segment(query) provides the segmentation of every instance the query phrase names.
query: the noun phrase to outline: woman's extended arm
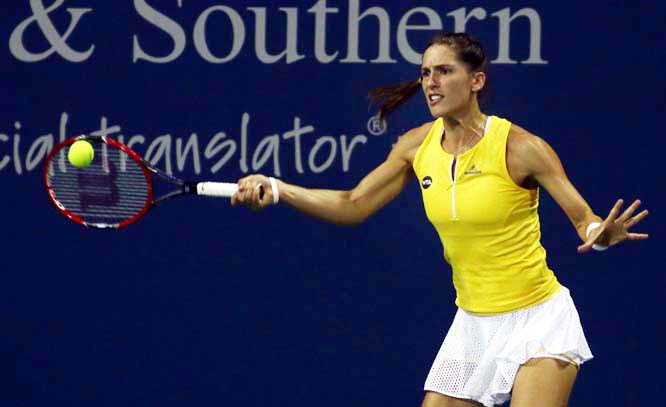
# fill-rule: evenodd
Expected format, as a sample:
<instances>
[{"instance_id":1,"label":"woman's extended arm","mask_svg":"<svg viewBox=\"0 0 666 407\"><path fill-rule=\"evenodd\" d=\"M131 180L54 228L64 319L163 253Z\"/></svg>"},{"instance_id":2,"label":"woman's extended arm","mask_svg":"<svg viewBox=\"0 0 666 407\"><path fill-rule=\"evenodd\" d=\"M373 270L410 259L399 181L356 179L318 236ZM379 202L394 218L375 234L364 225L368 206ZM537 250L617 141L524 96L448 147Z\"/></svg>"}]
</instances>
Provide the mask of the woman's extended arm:
<instances>
[{"instance_id":1,"label":"woman's extended arm","mask_svg":"<svg viewBox=\"0 0 666 407\"><path fill-rule=\"evenodd\" d=\"M648 234L628 233L629 229L649 214L646 209L636 215L632 216L640 204L640 200L636 200L620 215L620 211L623 201L618 199L605 220L598 216L592 211L587 203L570 182L556 153L545 141L516 126L512 126L509 136L507 151L507 165L512 176L519 183L524 180L530 178L542 185L565 212L574 226L579 236L584 243L577 248L580 253L590 250L594 244L600 244L606 246L611 246L626 240L642 240L648 238ZM599 222L601 226L591 231L588 237L588 226L595 222Z\"/></svg>"},{"instance_id":2,"label":"woman's extended arm","mask_svg":"<svg viewBox=\"0 0 666 407\"><path fill-rule=\"evenodd\" d=\"M350 190L311 189L289 184L283 181L277 181L280 200L301 212L327 222L342 225L358 225L397 196L413 177L412 162L415 153L430 125L425 125L411 130L400 137L385 161L363 178L359 184ZM238 181L239 190L232 198L232 205L241 204L257 209L269 206L272 202L272 194L269 179L261 175L251 175ZM267 194L263 199L259 199L259 186L263 187Z\"/></svg>"}]
</instances>

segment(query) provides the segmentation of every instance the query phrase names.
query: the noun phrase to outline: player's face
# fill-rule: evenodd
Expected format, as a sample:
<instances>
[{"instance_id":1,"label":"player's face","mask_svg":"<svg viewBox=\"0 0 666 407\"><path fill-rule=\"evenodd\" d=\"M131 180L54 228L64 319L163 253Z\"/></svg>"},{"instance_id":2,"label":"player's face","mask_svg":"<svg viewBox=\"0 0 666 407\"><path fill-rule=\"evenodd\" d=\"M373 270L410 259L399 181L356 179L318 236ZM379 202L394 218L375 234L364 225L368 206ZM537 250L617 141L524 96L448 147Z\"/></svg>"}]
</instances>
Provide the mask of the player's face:
<instances>
[{"instance_id":1,"label":"player's face","mask_svg":"<svg viewBox=\"0 0 666 407\"><path fill-rule=\"evenodd\" d=\"M436 44L429 47L424 53L420 76L422 88L430 111L433 117L443 117L465 111L476 96L473 90L477 88L474 74L470 73L466 65L459 61L454 50L446 45Z\"/></svg>"}]
</instances>

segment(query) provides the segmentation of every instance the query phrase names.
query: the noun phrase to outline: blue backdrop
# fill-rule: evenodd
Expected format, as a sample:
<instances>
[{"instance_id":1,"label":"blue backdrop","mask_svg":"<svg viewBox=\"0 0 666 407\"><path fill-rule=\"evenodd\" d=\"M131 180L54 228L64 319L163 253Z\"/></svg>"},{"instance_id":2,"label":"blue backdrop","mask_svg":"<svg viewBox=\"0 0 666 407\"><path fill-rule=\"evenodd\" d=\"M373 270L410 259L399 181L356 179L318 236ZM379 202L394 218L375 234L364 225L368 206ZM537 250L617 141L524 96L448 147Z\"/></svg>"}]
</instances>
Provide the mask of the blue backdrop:
<instances>
[{"instance_id":1,"label":"blue backdrop","mask_svg":"<svg viewBox=\"0 0 666 407\"><path fill-rule=\"evenodd\" d=\"M350 188L385 158L399 134L429 119L424 101L417 97L381 127L374 122L365 96L371 88L416 77L421 46L439 29L467 31L483 40L492 59L490 96L483 111L508 118L547 140L559 154L572 181L598 214L605 216L616 198L641 198L652 214L637 230L653 234L650 240L588 255L577 255L578 238L562 210L544 192L540 210L549 264L575 298L595 359L581 369L572 398L572 406L663 405L661 379L664 362L664 252L661 241L664 174L661 154L665 98L663 25L666 9L662 2L549 2L485 1L481 5L459 1L382 2L374 0L242 1L135 0L131 2L78 0L9 0L0 10L0 165L3 223L0 235L0 404L10 406L158 406L227 405L414 406L421 402L423 382L455 311L453 288L435 231L427 222L416 182L393 202L358 228L338 228L305 217L283 206L254 213L215 199L181 199L155 210L138 223L119 232L88 231L59 215L49 202L41 178L43 158L55 142L77 134L94 132L122 139L159 166L185 178L231 181L255 170L310 187Z\"/></svg>"}]
</instances>

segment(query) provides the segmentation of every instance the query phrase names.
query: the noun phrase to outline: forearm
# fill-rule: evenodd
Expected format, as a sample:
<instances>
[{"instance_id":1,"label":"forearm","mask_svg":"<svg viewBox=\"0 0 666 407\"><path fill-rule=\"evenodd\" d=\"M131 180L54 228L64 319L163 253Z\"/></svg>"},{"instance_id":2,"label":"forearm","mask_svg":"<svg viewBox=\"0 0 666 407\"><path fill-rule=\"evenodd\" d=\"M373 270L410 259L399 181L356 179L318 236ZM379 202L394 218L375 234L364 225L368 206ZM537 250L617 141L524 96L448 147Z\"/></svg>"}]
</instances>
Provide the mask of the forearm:
<instances>
[{"instance_id":1,"label":"forearm","mask_svg":"<svg viewBox=\"0 0 666 407\"><path fill-rule=\"evenodd\" d=\"M576 230L578 235L582 241L587 241L587 229L590 224L594 222L601 222L604 220L598 216L590 210L582 216L576 221L574 222L574 226Z\"/></svg>"},{"instance_id":2,"label":"forearm","mask_svg":"<svg viewBox=\"0 0 666 407\"><path fill-rule=\"evenodd\" d=\"M384 206L399 194L412 177L411 161L403 158L400 154L405 148L395 147L385 162L377 167L367 175L351 190L309 189L256 174L248 176L238 181L238 190L232 197L231 201L232 205L243 204L256 209L263 208L278 202L286 204L303 213L326 222L341 225L357 225ZM268 197L261 198L262 186ZM277 188L273 188L274 182Z\"/></svg>"},{"instance_id":3,"label":"forearm","mask_svg":"<svg viewBox=\"0 0 666 407\"><path fill-rule=\"evenodd\" d=\"M316 189L310 189L286 183L282 181L278 181L278 185L280 197L280 202L284 203L305 214L330 223L341 225L356 225L360 223L369 216L370 211L364 210L363 207L353 200L351 191Z\"/></svg>"},{"instance_id":4,"label":"forearm","mask_svg":"<svg viewBox=\"0 0 666 407\"><path fill-rule=\"evenodd\" d=\"M602 222L601 218L595 214L584 199L565 177L558 180L549 184L551 194L559 204L571 222L579 237L583 241L587 241L587 229L590 224L594 222Z\"/></svg>"}]
</instances>

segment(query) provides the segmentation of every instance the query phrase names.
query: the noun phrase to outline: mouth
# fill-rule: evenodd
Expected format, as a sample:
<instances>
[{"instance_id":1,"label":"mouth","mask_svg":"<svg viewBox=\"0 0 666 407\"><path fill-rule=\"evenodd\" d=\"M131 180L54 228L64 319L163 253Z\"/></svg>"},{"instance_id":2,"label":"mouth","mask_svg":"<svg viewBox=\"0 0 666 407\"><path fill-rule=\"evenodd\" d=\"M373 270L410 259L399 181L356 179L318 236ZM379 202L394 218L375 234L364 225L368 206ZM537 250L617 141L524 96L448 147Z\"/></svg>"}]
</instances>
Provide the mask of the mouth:
<instances>
[{"instance_id":1,"label":"mouth","mask_svg":"<svg viewBox=\"0 0 666 407\"><path fill-rule=\"evenodd\" d=\"M428 96L428 102L429 106L433 106L440 102L440 101L444 99L444 98L442 95L438 94L431 94L429 95Z\"/></svg>"}]
</instances>

